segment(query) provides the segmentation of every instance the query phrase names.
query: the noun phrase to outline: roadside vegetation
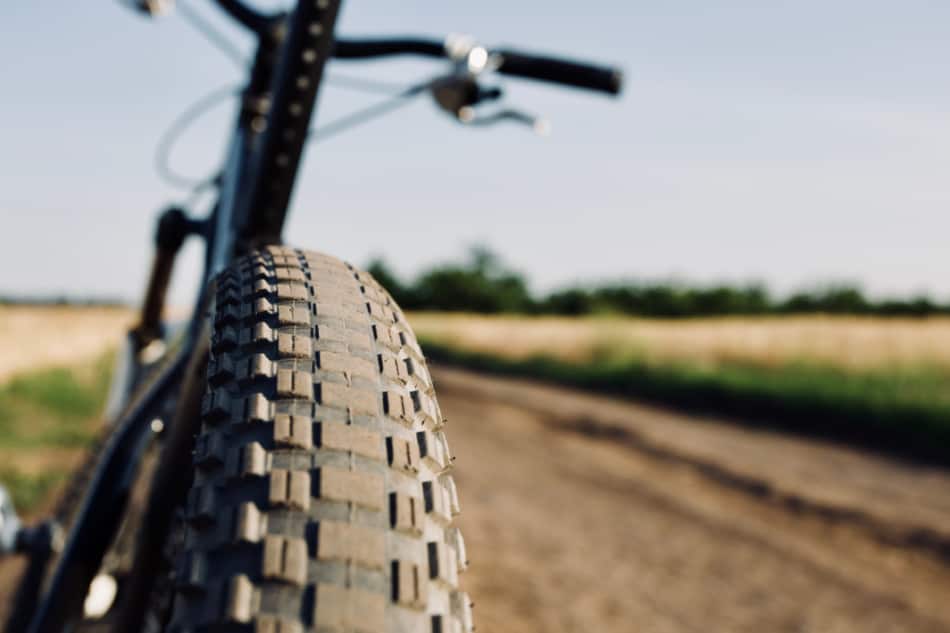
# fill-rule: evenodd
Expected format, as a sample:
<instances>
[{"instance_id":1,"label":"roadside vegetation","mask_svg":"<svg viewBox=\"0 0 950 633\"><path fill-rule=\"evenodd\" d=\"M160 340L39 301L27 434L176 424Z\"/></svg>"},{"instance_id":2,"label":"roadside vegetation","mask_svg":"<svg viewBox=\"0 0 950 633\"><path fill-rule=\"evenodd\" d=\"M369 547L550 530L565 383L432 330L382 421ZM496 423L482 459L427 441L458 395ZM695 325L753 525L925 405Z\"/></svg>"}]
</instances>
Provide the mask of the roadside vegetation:
<instances>
[{"instance_id":1,"label":"roadside vegetation","mask_svg":"<svg viewBox=\"0 0 950 633\"><path fill-rule=\"evenodd\" d=\"M66 479L79 462L85 449L90 445L96 436L102 410L108 389L111 355L106 354L69 368L40 369L18 374L0 384L0 480L11 492L18 510L28 515L47 498L51 490Z\"/></svg>"},{"instance_id":2,"label":"roadside vegetation","mask_svg":"<svg viewBox=\"0 0 950 633\"><path fill-rule=\"evenodd\" d=\"M540 378L734 417L745 421L836 438L950 462L950 305L925 296L896 299L871 299L852 283L828 283L779 298L759 283L698 285L674 281L625 280L565 287L540 296L531 292L526 278L505 266L491 251L476 246L465 261L432 267L410 280L400 279L382 259L372 262L368 268L406 311L413 311L412 322L430 357L479 369Z\"/></svg>"},{"instance_id":3,"label":"roadside vegetation","mask_svg":"<svg viewBox=\"0 0 950 633\"><path fill-rule=\"evenodd\" d=\"M917 457L950 463L950 318L894 319L819 316L660 320L602 317L577 318L421 313L408 317L430 358L481 370L543 379L694 410L733 416L748 423L825 436Z\"/></svg>"},{"instance_id":4,"label":"roadside vegetation","mask_svg":"<svg viewBox=\"0 0 950 633\"><path fill-rule=\"evenodd\" d=\"M845 282L835 282L819 285L782 297L776 296L760 283L699 285L676 281L623 280L563 287L543 295L533 294L525 277L507 267L487 248L473 247L466 261L442 264L424 271L410 281L399 278L385 261L378 259L370 262L368 269L405 310L579 316L597 314L614 314L666 318L684 318L704 316L750 315L838 314L918 317L950 314L950 303L942 303L925 296L905 298L869 299L856 284Z\"/></svg>"}]
</instances>

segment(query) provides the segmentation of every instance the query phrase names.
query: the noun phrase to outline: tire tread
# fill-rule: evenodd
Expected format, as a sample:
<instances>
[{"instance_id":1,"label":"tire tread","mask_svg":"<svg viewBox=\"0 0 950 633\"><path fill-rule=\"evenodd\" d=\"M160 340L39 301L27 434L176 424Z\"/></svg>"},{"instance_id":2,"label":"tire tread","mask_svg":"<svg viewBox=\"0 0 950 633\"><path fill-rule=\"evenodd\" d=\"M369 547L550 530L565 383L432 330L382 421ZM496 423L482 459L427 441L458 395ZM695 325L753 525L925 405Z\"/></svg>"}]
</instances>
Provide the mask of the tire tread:
<instances>
[{"instance_id":1,"label":"tire tread","mask_svg":"<svg viewBox=\"0 0 950 633\"><path fill-rule=\"evenodd\" d=\"M244 257L217 279L207 391L202 408L202 430L195 444L195 479L185 511L189 531L177 571L177 592L171 629L175 631L422 633L472 631L467 596L458 590L458 573L464 569L464 547L457 529L449 527L458 505L442 418L422 352L402 312L389 295L370 275L329 256L285 247L269 247Z\"/></svg>"}]
</instances>

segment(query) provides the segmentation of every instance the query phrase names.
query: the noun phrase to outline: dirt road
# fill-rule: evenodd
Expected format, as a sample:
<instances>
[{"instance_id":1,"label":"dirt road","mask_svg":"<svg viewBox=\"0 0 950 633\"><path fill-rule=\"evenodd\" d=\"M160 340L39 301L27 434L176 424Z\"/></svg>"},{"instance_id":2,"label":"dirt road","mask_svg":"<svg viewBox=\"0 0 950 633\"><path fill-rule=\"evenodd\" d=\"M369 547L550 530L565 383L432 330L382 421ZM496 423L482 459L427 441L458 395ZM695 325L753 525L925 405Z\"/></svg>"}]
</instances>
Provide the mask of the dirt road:
<instances>
[{"instance_id":1,"label":"dirt road","mask_svg":"<svg viewBox=\"0 0 950 633\"><path fill-rule=\"evenodd\" d=\"M836 447L564 390L437 367L433 371L457 460L457 480L462 496L461 523L472 563L464 583L476 602L476 625L484 631L669 632L950 632L950 472L912 466Z\"/></svg>"},{"instance_id":2,"label":"dirt road","mask_svg":"<svg viewBox=\"0 0 950 633\"><path fill-rule=\"evenodd\" d=\"M474 600L477 629L490 632L801 633L950 632L950 471L905 464L834 446L559 388L437 367L433 371L456 460L455 472L462 499L461 521L471 565L463 582ZM0 595L14 571L8 563L0 569Z\"/></svg>"}]
</instances>

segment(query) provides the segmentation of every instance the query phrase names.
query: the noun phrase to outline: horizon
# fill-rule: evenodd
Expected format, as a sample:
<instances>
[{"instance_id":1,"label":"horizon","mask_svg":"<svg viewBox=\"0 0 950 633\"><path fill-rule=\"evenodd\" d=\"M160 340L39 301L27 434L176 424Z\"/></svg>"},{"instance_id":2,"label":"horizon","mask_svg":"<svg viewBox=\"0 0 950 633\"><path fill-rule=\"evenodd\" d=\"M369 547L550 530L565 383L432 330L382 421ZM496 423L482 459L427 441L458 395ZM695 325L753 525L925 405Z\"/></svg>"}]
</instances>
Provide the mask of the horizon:
<instances>
[{"instance_id":1,"label":"horizon","mask_svg":"<svg viewBox=\"0 0 950 633\"><path fill-rule=\"evenodd\" d=\"M495 261L496 273L502 275L515 275L524 281L529 295L536 300L542 300L560 292L573 290L592 291L612 287L642 288L661 287L686 291L705 291L723 288L736 291L761 290L770 303L780 304L800 295L815 296L825 292L839 290L856 291L871 304L902 303L908 304L917 301L928 301L939 309L950 308L950 293L946 296L925 293L889 294L873 294L859 283L845 279L829 279L779 292L766 281L753 279L743 280L714 280L703 282L681 277L641 277L625 275L569 281L546 288L538 288L529 274L509 267L505 258L484 245L471 246L467 257L434 262L410 275L400 274L388 259L375 256L364 262L353 264L366 271L375 264L382 264L402 287L414 285L426 274L452 268L473 269L472 254L476 248L488 253ZM11 292L0 286L0 305L55 305L60 303L79 306L121 306L135 308L141 304L141 297L127 297L119 295L89 294L62 292ZM176 310L187 305L174 303Z\"/></svg>"}]
</instances>

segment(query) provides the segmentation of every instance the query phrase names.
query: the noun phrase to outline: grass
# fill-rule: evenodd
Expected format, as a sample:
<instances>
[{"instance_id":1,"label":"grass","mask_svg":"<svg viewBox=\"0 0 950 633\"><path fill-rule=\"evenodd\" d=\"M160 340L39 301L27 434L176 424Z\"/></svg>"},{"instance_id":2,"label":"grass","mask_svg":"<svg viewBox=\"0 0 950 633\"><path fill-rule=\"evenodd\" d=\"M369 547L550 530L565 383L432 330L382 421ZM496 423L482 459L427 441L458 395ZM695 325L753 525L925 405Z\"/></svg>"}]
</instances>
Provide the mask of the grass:
<instances>
[{"instance_id":1,"label":"grass","mask_svg":"<svg viewBox=\"0 0 950 633\"><path fill-rule=\"evenodd\" d=\"M99 418L108 391L111 355L102 355L94 361L68 368L43 369L16 375L0 386L0 454L3 464L0 468L0 481L8 487L20 511L29 515L56 485L65 479L75 463L77 455L95 439Z\"/></svg>"},{"instance_id":2,"label":"grass","mask_svg":"<svg viewBox=\"0 0 950 633\"><path fill-rule=\"evenodd\" d=\"M697 319L648 319L621 317L537 317L431 313L410 314L410 322L421 337L466 349L500 354L507 358L525 358L542 353L561 360L586 361L595 355L632 356L662 363L681 361L712 367L722 364L740 363L761 367L775 367L795 363L804 363L850 370L871 370L928 366L950 370L950 318L942 317L923 319L823 316L701 318Z\"/></svg>"},{"instance_id":3,"label":"grass","mask_svg":"<svg viewBox=\"0 0 950 633\"><path fill-rule=\"evenodd\" d=\"M47 472L30 474L21 472L15 468L4 467L0 469L0 480L8 489L13 499L14 506L20 514L29 515L47 499L53 489L66 479L68 473L60 471Z\"/></svg>"},{"instance_id":4,"label":"grass","mask_svg":"<svg viewBox=\"0 0 950 633\"><path fill-rule=\"evenodd\" d=\"M749 423L829 437L933 462L950 463L950 318L921 321L814 317L810 318L710 319L670 322L633 319L565 319L455 315L448 317L424 314L410 318L430 358L492 372L545 379L574 386L645 399L682 408L728 415Z\"/></svg>"}]
</instances>

